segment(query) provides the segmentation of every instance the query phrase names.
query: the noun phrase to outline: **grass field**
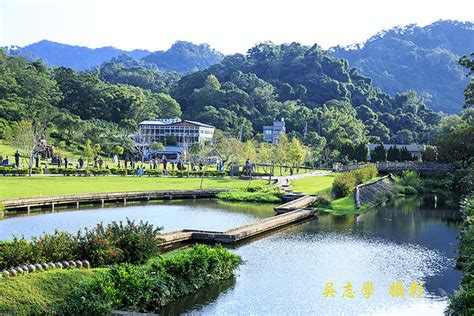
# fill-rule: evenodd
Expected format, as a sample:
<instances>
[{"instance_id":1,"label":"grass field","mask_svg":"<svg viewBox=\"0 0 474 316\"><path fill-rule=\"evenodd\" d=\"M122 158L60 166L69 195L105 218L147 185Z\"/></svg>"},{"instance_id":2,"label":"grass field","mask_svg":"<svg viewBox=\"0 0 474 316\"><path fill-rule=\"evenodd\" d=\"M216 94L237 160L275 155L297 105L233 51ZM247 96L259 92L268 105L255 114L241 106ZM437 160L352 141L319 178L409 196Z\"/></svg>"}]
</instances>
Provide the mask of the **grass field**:
<instances>
[{"instance_id":1,"label":"grass field","mask_svg":"<svg viewBox=\"0 0 474 316\"><path fill-rule=\"evenodd\" d=\"M291 181L291 189L298 192L302 192L308 194L316 194L323 191L330 190L332 187L332 183L336 175L330 174L332 175L320 176L308 177L301 179Z\"/></svg>"},{"instance_id":2,"label":"grass field","mask_svg":"<svg viewBox=\"0 0 474 316\"><path fill-rule=\"evenodd\" d=\"M35 177L0 177L0 199L4 199L24 197L45 196L68 194L110 192L118 192L148 190L180 190L199 189L201 178L174 178L118 177L114 176L96 177L49 177L37 176ZM232 189L236 188L247 187L249 181L230 178L205 178L203 182L203 189L220 188L228 188ZM259 180L252 180L251 186L261 185L265 185L267 181Z\"/></svg>"}]
</instances>

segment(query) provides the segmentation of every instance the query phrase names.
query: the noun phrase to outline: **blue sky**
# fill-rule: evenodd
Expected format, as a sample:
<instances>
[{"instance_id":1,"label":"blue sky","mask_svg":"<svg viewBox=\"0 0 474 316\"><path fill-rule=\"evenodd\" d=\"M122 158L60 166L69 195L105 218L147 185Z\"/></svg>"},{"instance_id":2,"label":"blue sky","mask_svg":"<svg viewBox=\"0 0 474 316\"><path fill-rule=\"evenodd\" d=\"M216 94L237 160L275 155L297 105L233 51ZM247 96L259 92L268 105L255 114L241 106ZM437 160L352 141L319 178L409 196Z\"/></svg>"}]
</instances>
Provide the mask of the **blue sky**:
<instances>
[{"instance_id":1,"label":"blue sky","mask_svg":"<svg viewBox=\"0 0 474 316\"><path fill-rule=\"evenodd\" d=\"M142 0L0 0L0 46L13 45L23 46L44 39L65 43L91 47L112 46L124 49L140 48L152 50L167 49L175 40L186 40L198 43L205 42L225 53L244 52L256 43L268 40L278 43L295 41L307 44L317 43L326 48L339 44L346 45L363 41L380 30L412 23L425 25L441 19L474 20L474 1L458 0L443 1L413 0L287 0Z\"/></svg>"}]
</instances>

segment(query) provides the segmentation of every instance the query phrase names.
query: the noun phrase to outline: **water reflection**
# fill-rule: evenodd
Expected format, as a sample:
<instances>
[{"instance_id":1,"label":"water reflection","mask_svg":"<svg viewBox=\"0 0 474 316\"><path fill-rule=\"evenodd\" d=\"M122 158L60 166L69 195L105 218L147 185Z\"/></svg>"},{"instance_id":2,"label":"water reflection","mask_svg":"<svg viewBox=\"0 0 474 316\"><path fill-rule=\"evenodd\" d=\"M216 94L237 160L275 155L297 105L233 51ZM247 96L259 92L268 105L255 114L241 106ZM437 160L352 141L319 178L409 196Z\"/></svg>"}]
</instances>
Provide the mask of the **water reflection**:
<instances>
[{"instance_id":1,"label":"water reflection","mask_svg":"<svg viewBox=\"0 0 474 316\"><path fill-rule=\"evenodd\" d=\"M100 222L104 224L129 218L138 221L147 221L157 226L162 226L164 231L169 231L185 229L222 230L228 229L274 215L273 204L225 203L213 200L184 200L180 201L172 201L144 204L137 204L125 207L116 207L84 209L51 213L44 213L19 216L10 216L0 221L0 240L9 239L13 235L19 236L23 235L27 238L46 232L52 232L56 229L73 232L84 227L92 227Z\"/></svg>"},{"instance_id":2,"label":"water reflection","mask_svg":"<svg viewBox=\"0 0 474 316\"><path fill-rule=\"evenodd\" d=\"M323 215L316 219L283 229L266 238L239 245L234 251L244 258L245 264L239 268L235 285L211 302L197 300L194 294L192 306L184 300L173 303L182 307L175 312L186 311L190 314L217 315L260 315L264 314L279 315L350 315L411 314L442 315L445 307L448 293L458 286L461 274L454 269L454 245L456 241L458 216L457 211L439 203L436 208L426 199L413 197L406 199L400 199L389 205L382 206L359 216L346 216L338 217ZM402 281L406 288L413 281L423 281L425 294L420 299L410 298L407 291L404 298L392 298L389 294L390 283ZM376 290L370 299L363 298L360 292L363 282L372 281ZM322 293L327 282L333 282L338 293L334 299L323 298ZM341 298L343 287L350 280L357 294L354 299ZM204 295L205 290L198 292Z\"/></svg>"}]
</instances>

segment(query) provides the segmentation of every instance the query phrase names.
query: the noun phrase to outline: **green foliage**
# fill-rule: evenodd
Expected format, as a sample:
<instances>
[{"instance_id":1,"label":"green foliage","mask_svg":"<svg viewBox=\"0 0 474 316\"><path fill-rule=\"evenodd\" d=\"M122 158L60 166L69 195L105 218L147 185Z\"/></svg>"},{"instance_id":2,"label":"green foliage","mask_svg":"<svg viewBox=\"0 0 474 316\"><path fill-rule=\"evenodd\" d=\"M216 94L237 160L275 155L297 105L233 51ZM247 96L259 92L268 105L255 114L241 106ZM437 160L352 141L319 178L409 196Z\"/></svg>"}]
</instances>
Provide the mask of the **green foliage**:
<instances>
[{"instance_id":1,"label":"green foliage","mask_svg":"<svg viewBox=\"0 0 474 316\"><path fill-rule=\"evenodd\" d=\"M333 184L332 185L332 189L335 196L335 198L341 198L349 195L353 192L352 191L356 185L356 181L355 177L352 173L348 172L337 176L334 180Z\"/></svg>"},{"instance_id":2,"label":"green foliage","mask_svg":"<svg viewBox=\"0 0 474 316\"><path fill-rule=\"evenodd\" d=\"M336 57L347 59L352 67L357 67L365 75L373 79L374 84L381 87L385 91L393 95L408 89L414 89L419 94L424 96L427 103L433 110L448 113L457 113L461 109L462 101L462 92L467 82L464 71L458 64L458 58L467 52L474 51L474 43L472 34L473 22L439 21L423 27L412 25L404 27L396 27L392 29L383 31L369 39L364 44L345 48L340 47L332 48ZM416 110L416 103L412 109Z\"/></svg>"},{"instance_id":3,"label":"green foliage","mask_svg":"<svg viewBox=\"0 0 474 316\"><path fill-rule=\"evenodd\" d=\"M339 199L350 195L355 187L357 185L361 184L370 180L374 178L378 175L378 171L374 164L369 164L369 165L361 169L343 173L337 176L332 184L332 190L334 194L335 198Z\"/></svg>"},{"instance_id":4,"label":"green foliage","mask_svg":"<svg viewBox=\"0 0 474 316\"><path fill-rule=\"evenodd\" d=\"M411 131L410 139L419 140L439 120L439 116L427 108L422 99L412 92L401 93L393 98L372 86L369 78L360 75L355 69L351 69L346 61L334 58L317 46L309 47L296 43L277 45L267 42L251 48L245 56L239 54L228 56L220 63L206 70L193 73L180 79L172 93L182 108L185 117L204 121L236 136L240 129L244 125L244 140L249 133L261 132L263 126L278 118L284 117L287 130L294 131L301 139L306 126L308 131L318 131L320 135L325 138L332 149L340 150L340 146L349 143L352 147L365 142L368 134L375 141L386 141L397 136L409 142L406 132ZM209 81L210 76L218 80Z\"/></svg>"},{"instance_id":5,"label":"green foliage","mask_svg":"<svg viewBox=\"0 0 474 316\"><path fill-rule=\"evenodd\" d=\"M201 288L232 276L233 271L241 261L238 256L219 246L214 249L208 246L196 245L188 251L181 252L171 257L158 257L150 260L145 266L135 266L127 264L115 266L91 280L80 285L73 290L59 309L59 313L69 315L109 315L112 309L125 310L139 312L157 312L163 306L178 297L195 292Z\"/></svg>"},{"instance_id":6,"label":"green foliage","mask_svg":"<svg viewBox=\"0 0 474 316\"><path fill-rule=\"evenodd\" d=\"M454 121L453 126L445 126L445 129L441 131L436 140L436 142L438 153L438 160L442 162L452 163L462 168L472 166L474 159L474 118L472 109L469 109L462 113L461 117Z\"/></svg>"},{"instance_id":7,"label":"green foliage","mask_svg":"<svg viewBox=\"0 0 474 316\"><path fill-rule=\"evenodd\" d=\"M471 79L470 80L464 91L465 100L464 105L465 108L468 108L474 106L474 77L473 79L474 71L474 52L471 52L470 57L466 55L464 55L460 58L459 63L462 66L466 67L469 71L468 75L467 76Z\"/></svg>"},{"instance_id":8,"label":"green foliage","mask_svg":"<svg viewBox=\"0 0 474 316\"><path fill-rule=\"evenodd\" d=\"M422 188L422 180L417 172L412 170L408 170L403 172L401 177L398 182L399 185L404 186L412 187L416 189L417 190L421 190Z\"/></svg>"},{"instance_id":9,"label":"green foliage","mask_svg":"<svg viewBox=\"0 0 474 316\"><path fill-rule=\"evenodd\" d=\"M387 153L383 145L384 144L378 144L374 149L374 150L371 156L371 161L376 162L383 162L387 160Z\"/></svg>"},{"instance_id":10,"label":"green foliage","mask_svg":"<svg viewBox=\"0 0 474 316\"><path fill-rule=\"evenodd\" d=\"M398 192L402 194L409 195L414 195L418 194L418 190L412 186L400 186L398 187L397 188Z\"/></svg>"},{"instance_id":11,"label":"green foliage","mask_svg":"<svg viewBox=\"0 0 474 316\"><path fill-rule=\"evenodd\" d=\"M322 191L324 192L320 192L317 197L317 202L316 202L318 207L326 208L330 208L333 201L333 198L330 192L326 191Z\"/></svg>"},{"instance_id":12,"label":"green foliage","mask_svg":"<svg viewBox=\"0 0 474 316\"><path fill-rule=\"evenodd\" d=\"M401 153L399 149L395 146L391 146L387 151L387 161L392 161L390 162L397 161L401 161Z\"/></svg>"},{"instance_id":13,"label":"green foliage","mask_svg":"<svg viewBox=\"0 0 474 316\"><path fill-rule=\"evenodd\" d=\"M155 228L150 224L142 222L137 224L127 219L126 224L114 222L106 226L99 224L91 230L85 229L85 233L81 230L75 235L65 232L56 231L52 234L44 234L29 241L24 238L19 238L14 236L12 240L0 242L0 269L6 269L20 265L41 262L86 259L94 266L99 266L123 262L141 263L157 253L160 241L159 236L159 228Z\"/></svg>"},{"instance_id":14,"label":"green foliage","mask_svg":"<svg viewBox=\"0 0 474 316\"><path fill-rule=\"evenodd\" d=\"M242 189L218 193L217 198L227 201L248 202L258 202L273 203L277 203L282 201L282 191L278 188L257 188L248 188L246 189Z\"/></svg>"},{"instance_id":15,"label":"green foliage","mask_svg":"<svg viewBox=\"0 0 474 316\"><path fill-rule=\"evenodd\" d=\"M474 312L474 220L474 195L471 195L464 200L461 205L461 209L464 219L459 237L457 267L463 271L463 276L459 290L455 291L451 298L450 303L446 311L446 314L451 315L472 315Z\"/></svg>"},{"instance_id":16,"label":"green foliage","mask_svg":"<svg viewBox=\"0 0 474 316\"><path fill-rule=\"evenodd\" d=\"M220 62L223 58L223 54L210 47L208 44L201 44L197 45L186 41L177 41L166 51L157 51L144 57L143 60L148 63L154 64L160 68L165 70L186 73L191 71L202 70Z\"/></svg>"}]
</instances>

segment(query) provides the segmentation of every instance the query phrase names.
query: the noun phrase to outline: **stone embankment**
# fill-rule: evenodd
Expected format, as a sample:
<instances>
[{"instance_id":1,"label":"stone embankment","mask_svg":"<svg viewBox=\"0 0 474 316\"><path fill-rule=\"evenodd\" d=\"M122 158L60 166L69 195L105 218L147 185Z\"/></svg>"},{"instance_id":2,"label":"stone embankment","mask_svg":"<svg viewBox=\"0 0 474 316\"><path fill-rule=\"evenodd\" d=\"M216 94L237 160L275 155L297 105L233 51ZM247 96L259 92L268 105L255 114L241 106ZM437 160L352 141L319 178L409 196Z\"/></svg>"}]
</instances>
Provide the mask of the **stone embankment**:
<instances>
[{"instance_id":1,"label":"stone embankment","mask_svg":"<svg viewBox=\"0 0 474 316\"><path fill-rule=\"evenodd\" d=\"M391 175L386 175L388 176L381 177L369 182L358 185L355 189L354 193L355 203L357 208L360 208L363 204L375 205L379 203L388 199L390 194L393 190L393 186L394 180Z\"/></svg>"}]
</instances>

